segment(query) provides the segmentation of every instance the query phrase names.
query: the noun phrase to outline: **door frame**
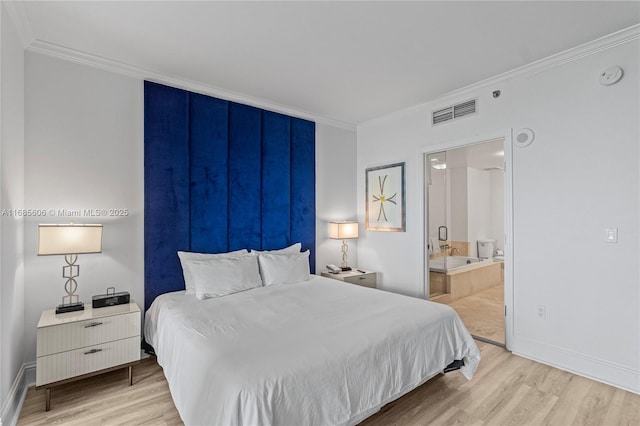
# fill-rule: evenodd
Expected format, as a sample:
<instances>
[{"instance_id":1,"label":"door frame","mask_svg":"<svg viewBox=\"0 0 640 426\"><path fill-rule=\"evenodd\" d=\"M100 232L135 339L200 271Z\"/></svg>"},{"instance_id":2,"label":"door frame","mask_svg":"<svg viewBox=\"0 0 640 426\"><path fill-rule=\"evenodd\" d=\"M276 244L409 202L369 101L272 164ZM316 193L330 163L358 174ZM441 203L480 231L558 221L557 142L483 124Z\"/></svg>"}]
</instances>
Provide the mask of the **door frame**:
<instances>
[{"instance_id":1,"label":"door frame","mask_svg":"<svg viewBox=\"0 0 640 426\"><path fill-rule=\"evenodd\" d=\"M504 252L504 292L505 314L505 348L510 351L514 337L514 306L513 299L514 289L513 274L514 260L513 225L513 128L504 131L464 138L457 139L423 148L419 160L421 185L423 189L421 193L422 219L419 224L423 226L419 260L420 272L422 279L421 289L417 292L427 299L429 293L428 254L427 250L428 232L428 179L427 156L434 153L465 147L498 140L503 140L504 150Z\"/></svg>"}]
</instances>

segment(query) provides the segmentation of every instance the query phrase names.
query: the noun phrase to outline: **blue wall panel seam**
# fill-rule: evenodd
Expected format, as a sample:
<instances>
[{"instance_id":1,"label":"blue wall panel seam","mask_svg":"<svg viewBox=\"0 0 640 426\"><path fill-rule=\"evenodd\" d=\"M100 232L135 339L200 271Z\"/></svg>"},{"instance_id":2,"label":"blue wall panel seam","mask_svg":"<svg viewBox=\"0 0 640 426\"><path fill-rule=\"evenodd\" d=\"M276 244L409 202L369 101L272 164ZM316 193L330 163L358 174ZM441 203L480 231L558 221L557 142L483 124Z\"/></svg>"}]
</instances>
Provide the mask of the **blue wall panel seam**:
<instances>
[{"instance_id":1,"label":"blue wall panel seam","mask_svg":"<svg viewBox=\"0 0 640 426\"><path fill-rule=\"evenodd\" d=\"M192 162L191 160L192 150L191 111L191 96L189 92L187 92L187 125L186 127L188 132L187 137L187 142L189 155L187 156L188 166L188 190L189 198L188 221L188 245L189 251L191 251L192 243L192 229L191 225L192 221L192 210L191 206L192 196L192 184L191 186L192 178Z\"/></svg>"},{"instance_id":2,"label":"blue wall panel seam","mask_svg":"<svg viewBox=\"0 0 640 426\"><path fill-rule=\"evenodd\" d=\"M227 200L227 218L231 218L231 181L230 177L231 165L231 141L232 127L231 112L233 108L233 102L229 102L229 107L227 113L227 126L228 130L227 137ZM227 250L231 250L231 231L230 222L231 221L227 220Z\"/></svg>"},{"instance_id":3,"label":"blue wall panel seam","mask_svg":"<svg viewBox=\"0 0 640 426\"><path fill-rule=\"evenodd\" d=\"M293 120L289 117L289 166L290 170L289 177L289 191L290 195L289 212L289 235L290 241L292 238L293 230L292 226L293 210L293 186L292 182L293 176L293 152L294 154L293 145L293 127L294 129Z\"/></svg>"},{"instance_id":4,"label":"blue wall panel seam","mask_svg":"<svg viewBox=\"0 0 640 426\"><path fill-rule=\"evenodd\" d=\"M264 146L264 128L265 124L264 115L264 111L260 110L260 146L261 150L260 155L260 187L259 191L260 195L260 207L261 211L260 218L260 250L263 250L264 240L262 235L264 218L263 210L264 202L263 180L264 164L265 157L264 154L265 151Z\"/></svg>"}]
</instances>

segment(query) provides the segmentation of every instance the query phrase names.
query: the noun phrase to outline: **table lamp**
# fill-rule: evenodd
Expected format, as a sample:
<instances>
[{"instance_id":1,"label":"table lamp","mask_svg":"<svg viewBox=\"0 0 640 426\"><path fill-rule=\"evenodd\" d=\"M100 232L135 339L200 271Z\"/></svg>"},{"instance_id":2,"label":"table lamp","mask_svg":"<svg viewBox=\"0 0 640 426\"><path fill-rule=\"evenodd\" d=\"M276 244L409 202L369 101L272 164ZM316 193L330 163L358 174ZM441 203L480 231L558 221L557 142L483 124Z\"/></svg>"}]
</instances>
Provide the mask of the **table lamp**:
<instances>
[{"instance_id":1,"label":"table lamp","mask_svg":"<svg viewBox=\"0 0 640 426\"><path fill-rule=\"evenodd\" d=\"M84 310L84 305L79 299L79 295L75 294L78 285L76 279L79 275L79 267L76 263L79 254L102 253L102 236L103 224L71 224L39 224L38 229L38 255L64 255L67 265L63 267L62 277L67 279L64 286L67 295L62 297L62 304L56 307L56 314Z\"/></svg>"},{"instance_id":2,"label":"table lamp","mask_svg":"<svg viewBox=\"0 0 640 426\"><path fill-rule=\"evenodd\" d=\"M342 239L342 258L341 269L344 271L349 271L352 269L348 266L347 259L347 254L348 250L347 239L354 239L358 238L358 222L352 221L342 221L338 222L329 222L329 237L332 239Z\"/></svg>"}]
</instances>

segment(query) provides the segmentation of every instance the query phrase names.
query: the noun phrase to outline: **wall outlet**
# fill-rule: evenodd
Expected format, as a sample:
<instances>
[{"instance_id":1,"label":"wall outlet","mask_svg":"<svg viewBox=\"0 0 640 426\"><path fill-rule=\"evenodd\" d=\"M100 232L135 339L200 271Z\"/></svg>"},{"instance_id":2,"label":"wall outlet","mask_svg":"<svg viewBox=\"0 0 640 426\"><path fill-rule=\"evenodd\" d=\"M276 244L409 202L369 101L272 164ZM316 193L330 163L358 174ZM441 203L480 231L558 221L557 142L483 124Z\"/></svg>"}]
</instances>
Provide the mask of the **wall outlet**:
<instances>
[{"instance_id":1,"label":"wall outlet","mask_svg":"<svg viewBox=\"0 0 640 426\"><path fill-rule=\"evenodd\" d=\"M537 305L537 309L536 311L538 320L539 319L546 319L546 306L544 305Z\"/></svg>"}]
</instances>

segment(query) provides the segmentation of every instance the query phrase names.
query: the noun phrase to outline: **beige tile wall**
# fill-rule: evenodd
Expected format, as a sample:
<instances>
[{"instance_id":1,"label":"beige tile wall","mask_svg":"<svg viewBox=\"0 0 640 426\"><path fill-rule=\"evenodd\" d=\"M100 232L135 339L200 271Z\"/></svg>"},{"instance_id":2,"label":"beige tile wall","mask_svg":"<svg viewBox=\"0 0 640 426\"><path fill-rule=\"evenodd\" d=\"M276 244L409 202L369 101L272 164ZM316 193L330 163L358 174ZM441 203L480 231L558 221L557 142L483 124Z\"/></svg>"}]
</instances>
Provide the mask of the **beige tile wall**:
<instances>
[{"instance_id":1,"label":"beige tile wall","mask_svg":"<svg viewBox=\"0 0 640 426\"><path fill-rule=\"evenodd\" d=\"M488 261L486 265L471 270L453 274L448 274L446 281L447 293L450 293L452 300L456 300L482 291L501 284L502 263Z\"/></svg>"}]
</instances>

